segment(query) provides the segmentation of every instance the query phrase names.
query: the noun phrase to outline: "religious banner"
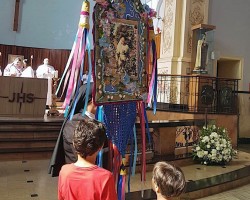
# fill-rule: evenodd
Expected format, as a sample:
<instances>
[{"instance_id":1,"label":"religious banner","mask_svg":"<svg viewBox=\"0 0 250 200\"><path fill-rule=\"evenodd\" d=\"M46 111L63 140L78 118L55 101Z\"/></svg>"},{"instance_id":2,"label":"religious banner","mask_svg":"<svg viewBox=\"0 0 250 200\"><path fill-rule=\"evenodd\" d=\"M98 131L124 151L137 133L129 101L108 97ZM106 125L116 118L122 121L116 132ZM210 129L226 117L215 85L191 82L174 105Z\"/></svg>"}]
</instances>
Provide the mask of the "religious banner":
<instances>
[{"instance_id":1,"label":"religious banner","mask_svg":"<svg viewBox=\"0 0 250 200\"><path fill-rule=\"evenodd\" d=\"M146 99L147 93L147 74L146 70L147 64L147 41L148 37L147 20L147 16L143 16L144 11L142 5L139 0L131 1L125 0L127 1L115 1L108 6L103 6L100 4L96 4L94 15L95 19L94 24L95 52L95 84L96 82L95 89L96 91L95 100L97 104L103 104L113 102L140 100Z\"/></svg>"},{"instance_id":2,"label":"religious banner","mask_svg":"<svg viewBox=\"0 0 250 200\"><path fill-rule=\"evenodd\" d=\"M148 140L151 141L147 124L146 103L151 104L153 99L154 109L155 112L156 104L157 78L157 59L152 22L152 18L156 13L146 5L142 5L141 0L116 0L112 1L106 0L96 0L97 3L94 9L94 50L94 100L97 105L103 105L103 121L106 127L106 132L108 139L113 143L113 156L112 169L117 185L117 190L118 200L125 200L125 187L126 177L128 174L128 191L130 191L130 175L134 175L138 153L137 142L137 135L135 125L137 113L139 117L141 126L141 145L142 145L140 158L141 162L141 181L146 181L146 131L148 134ZM132 147L130 151L130 159L126 160L126 152L128 141L133 141ZM149 67L149 63L152 63L152 73L148 71ZM130 166L131 169L127 174L125 166ZM148 85L148 74L151 74L151 81Z\"/></svg>"},{"instance_id":3,"label":"religious banner","mask_svg":"<svg viewBox=\"0 0 250 200\"><path fill-rule=\"evenodd\" d=\"M77 36L73 45L71 53L60 83L57 89L56 95L64 81L63 91L67 91L63 106L66 118L72 119L77 103L77 98L81 93L79 87L83 86L86 98L81 110L82 116L86 115L86 110L88 103L89 94L93 94L95 104L98 105L96 116L99 121L103 121L106 127L106 134L110 142L110 151L109 160L117 185L117 194L119 200L125 200L125 196L126 168L128 163L131 169L128 174L128 190L129 192L130 175L135 173L136 164L138 153L135 123L138 115L139 116L141 127L141 150L140 159L141 163L142 181L146 181L146 131L150 142L150 136L147 124L146 103L150 105L153 101L155 111L157 101L156 97L157 85L157 57L152 24L152 18L156 13L146 5L142 5L141 0L96 0L93 17L94 31L94 59L91 55L89 40L89 10L90 4L88 0L84 0L82 6ZM88 55L88 73L85 73L87 77L85 81L83 65L85 56L85 51ZM126 150L128 141L132 142L131 154L130 161L126 160ZM150 85L147 81L149 65L150 62L152 66ZM102 151L100 150L97 163L100 167L102 163ZM92 62L95 67L92 74ZM92 75L94 84L92 84ZM92 92L92 85L94 88Z\"/></svg>"}]
</instances>

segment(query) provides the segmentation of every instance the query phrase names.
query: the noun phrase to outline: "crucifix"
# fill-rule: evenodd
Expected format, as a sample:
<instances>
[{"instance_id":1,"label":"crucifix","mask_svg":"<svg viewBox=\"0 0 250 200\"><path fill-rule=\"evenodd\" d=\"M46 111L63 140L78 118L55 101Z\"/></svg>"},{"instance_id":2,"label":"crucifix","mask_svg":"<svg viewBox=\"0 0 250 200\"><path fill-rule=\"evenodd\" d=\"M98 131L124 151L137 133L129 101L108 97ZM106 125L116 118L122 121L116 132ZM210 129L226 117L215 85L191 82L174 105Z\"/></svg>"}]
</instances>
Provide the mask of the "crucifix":
<instances>
[{"instance_id":1,"label":"crucifix","mask_svg":"<svg viewBox=\"0 0 250 200\"><path fill-rule=\"evenodd\" d=\"M14 20L13 27L13 31L17 31L18 29L19 14L19 8L20 0L15 0L15 9Z\"/></svg>"}]
</instances>

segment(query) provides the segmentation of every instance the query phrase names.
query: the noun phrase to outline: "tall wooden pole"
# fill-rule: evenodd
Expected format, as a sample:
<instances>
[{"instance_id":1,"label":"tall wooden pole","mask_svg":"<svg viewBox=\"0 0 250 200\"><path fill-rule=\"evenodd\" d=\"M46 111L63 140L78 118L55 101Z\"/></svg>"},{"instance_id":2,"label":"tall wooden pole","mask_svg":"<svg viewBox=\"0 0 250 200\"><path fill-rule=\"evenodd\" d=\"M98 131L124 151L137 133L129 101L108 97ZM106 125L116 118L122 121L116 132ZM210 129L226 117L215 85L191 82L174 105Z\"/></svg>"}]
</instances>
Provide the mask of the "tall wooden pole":
<instances>
[{"instance_id":1,"label":"tall wooden pole","mask_svg":"<svg viewBox=\"0 0 250 200\"><path fill-rule=\"evenodd\" d=\"M18 29L19 14L19 8L20 0L16 0L15 5L15 9L14 20L13 27L13 31L17 31Z\"/></svg>"}]
</instances>

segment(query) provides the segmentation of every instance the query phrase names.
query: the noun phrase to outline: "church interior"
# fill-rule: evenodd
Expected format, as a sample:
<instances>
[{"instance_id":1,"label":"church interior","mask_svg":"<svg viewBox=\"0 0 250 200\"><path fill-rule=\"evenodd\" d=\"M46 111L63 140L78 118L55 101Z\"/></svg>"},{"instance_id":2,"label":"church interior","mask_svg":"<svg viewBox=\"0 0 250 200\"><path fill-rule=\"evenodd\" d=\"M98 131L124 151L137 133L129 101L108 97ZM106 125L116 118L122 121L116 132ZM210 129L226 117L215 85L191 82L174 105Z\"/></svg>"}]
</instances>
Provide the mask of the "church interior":
<instances>
[{"instance_id":1,"label":"church interior","mask_svg":"<svg viewBox=\"0 0 250 200\"><path fill-rule=\"evenodd\" d=\"M250 128L249 124L250 114L250 82L247 81L250 76L250 58L248 54L248 24L250 2L241 0L107 0L111 5L130 5L130 2L140 1L139 5L147 5L154 13L149 33L138 28L142 26L143 16L139 16L138 24L129 19L112 22L116 28L103 28L102 34L97 33L104 22L98 20L95 4L104 0L89 0L90 4L89 24L80 25L85 22L81 16L79 25L79 13L87 14L81 10L83 0L74 1L60 0L39 0L35 1L19 0L2 0L0 8L0 81L1 85L0 94L0 197L7 200L25 200L29 199L44 200L53 200L58 198L58 177L52 177L47 171L67 114L71 112L67 110L67 102L71 103L73 95L66 90L67 84L74 81L71 74L75 74L88 87L90 82L88 74L94 74L94 97L97 104L112 105L122 102L137 102L137 99L143 99L144 92L153 99L143 111L143 104L138 103L135 111L134 136L137 140L128 139L124 153L126 162L127 180L130 186L125 188L125 200L158 199L152 188L152 171L155 164L160 161L170 162L180 167L184 172L186 183L185 191L179 196L170 199L188 200L195 199L211 200L216 199L250 199ZM106 33L110 36L109 40L117 49L110 53L104 49L106 44L103 37ZM217 152L216 160L213 153L209 154L211 148L217 137L216 131L224 143L212 150ZM87 39L78 46L79 30L81 26L90 30L82 32ZM138 90L132 95L128 95L137 81L143 81ZM81 68L75 73L67 68L77 62ZM82 57L79 63L73 54L76 48L85 49L76 56ZM142 45L151 44L147 39L152 37L156 48ZM99 70L101 60L107 65L105 69ZM122 55L130 56L130 60L123 60ZM87 73L86 84L81 74ZM131 174L131 159L135 163ZM134 39L135 30L138 31L138 38ZM206 142L206 138L213 138L211 143ZM73 91L79 91L74 84ZM125 88L127 93L119 93ZM136 53L135 50L148 53ZM208 136L209 126L212 131ZM91 16L95 12L95 20ZM116 29L116 35L111 32ZM136 59L141 61L134 64ZM119 28L121 33L117 37ZM139 68L134 69L132 65Z\"/></svg>"}]
</instances>

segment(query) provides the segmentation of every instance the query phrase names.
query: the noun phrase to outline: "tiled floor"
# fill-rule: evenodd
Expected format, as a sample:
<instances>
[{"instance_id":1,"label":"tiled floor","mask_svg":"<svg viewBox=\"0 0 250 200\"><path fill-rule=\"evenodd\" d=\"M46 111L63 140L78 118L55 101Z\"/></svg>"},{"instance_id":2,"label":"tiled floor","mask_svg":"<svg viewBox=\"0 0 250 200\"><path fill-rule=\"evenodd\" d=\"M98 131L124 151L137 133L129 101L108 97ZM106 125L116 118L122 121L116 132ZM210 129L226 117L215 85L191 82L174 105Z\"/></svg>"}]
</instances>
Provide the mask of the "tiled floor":
<instances>
[{"instance_id":1,"label":"tiled floor","mask_svg":"<svg viewBox=\"0 0 250 200\"><path fill-rule=\"evenodd\" d=\"M9 200L57 200L57 178L50 177L47 173L47 169L49 160L30 160L26 161L4 161L0 162L0 199ZM234 170L250 164L250 154L244 152L240 152L238 158L230 163L230 165L224 168L218 166L214 166L210 167L199 165L193 165L182 167L185 174L187 180L196 180L232 171ZM225 200L250 199L250 184L240 188L201 199L206 200ZM137 175L131 179L131 187L132 191L135 191L143 189L149 189L151 186L150 179L151 181L151 171L147 175L147 181L144 185L140 183L140 174Z\"/></svg>"}]
</instances>

